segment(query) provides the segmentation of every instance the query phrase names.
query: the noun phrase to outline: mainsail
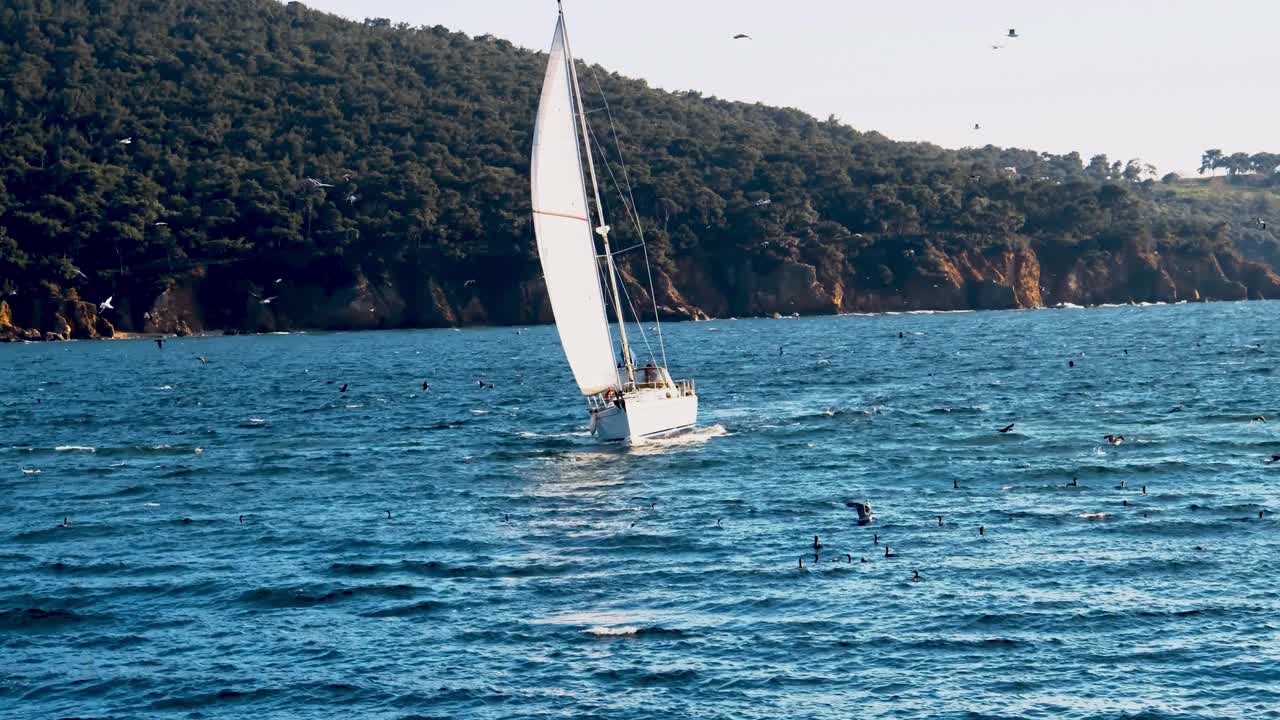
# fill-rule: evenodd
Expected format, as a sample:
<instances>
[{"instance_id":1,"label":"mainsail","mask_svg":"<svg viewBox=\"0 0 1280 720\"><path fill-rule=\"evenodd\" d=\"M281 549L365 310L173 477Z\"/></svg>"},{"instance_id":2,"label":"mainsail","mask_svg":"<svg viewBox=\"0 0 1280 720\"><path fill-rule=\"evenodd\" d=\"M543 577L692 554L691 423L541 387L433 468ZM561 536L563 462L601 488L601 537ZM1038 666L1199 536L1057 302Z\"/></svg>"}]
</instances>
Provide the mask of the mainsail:
<instances>
[{"instance_id":1,"label":"mainsail","mask_svg":"<svg viewBox=\"0 0 1280 720\"><path fill-rule=\"evenodd\" d=\"M563 23L558 21L542 91L534 135L531 176L534 226L544 276L561 343L580 390L588 396L619 384L611 338L598 273L597 257L585 191Z\"/></svg>"}]
</instances>

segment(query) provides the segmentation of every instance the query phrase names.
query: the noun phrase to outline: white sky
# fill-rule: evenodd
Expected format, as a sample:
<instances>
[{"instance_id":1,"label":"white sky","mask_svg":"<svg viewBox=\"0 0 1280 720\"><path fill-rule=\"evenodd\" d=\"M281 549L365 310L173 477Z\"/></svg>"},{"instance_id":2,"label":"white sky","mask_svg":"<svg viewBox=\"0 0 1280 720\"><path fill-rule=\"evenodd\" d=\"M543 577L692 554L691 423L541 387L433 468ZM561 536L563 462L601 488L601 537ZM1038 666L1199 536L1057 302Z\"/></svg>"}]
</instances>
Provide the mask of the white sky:
<instances>
[{"instance_id":1,"label":"white sky","mask_svg":"<svg viewBox=\"0 0 1280 720\"><path fill-rule=\"evenodd\" d=\"M566 0L565 10L576 57L667 90L693 89L722 98L794 107L823 119L832 114L859 130L875 130L895 139L928 141L949 147L992 144L1055 152L1107 153L1112 161L1139 157L1167 172L1193 173L1204 149L1280 152L1280 5L1276 0L825 0ZM488 33L540 51L549 46L555 18L553 0L303 0L308 6L354 19L384 17L417 25L441 25L475 35ZM753 40L730 40L737 32L752 34ZM1013 26L1022 38L1001 37Z\"/></svg>"}]
</instances>

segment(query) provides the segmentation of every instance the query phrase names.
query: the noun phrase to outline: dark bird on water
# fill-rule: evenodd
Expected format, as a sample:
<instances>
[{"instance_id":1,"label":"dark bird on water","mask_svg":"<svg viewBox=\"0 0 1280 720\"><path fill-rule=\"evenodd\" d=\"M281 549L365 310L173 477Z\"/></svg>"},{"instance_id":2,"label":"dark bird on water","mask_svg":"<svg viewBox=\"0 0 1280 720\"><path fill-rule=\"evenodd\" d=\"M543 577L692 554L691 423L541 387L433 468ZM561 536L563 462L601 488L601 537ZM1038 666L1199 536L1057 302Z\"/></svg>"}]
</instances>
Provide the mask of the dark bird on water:
<instances>
[{"instance_id":1,"label":"dark bird on water","mask_svg":"<svg viewBox=\"0 0 1280 720\"><path fill-rule=\"evenodd\" d=\"M387 519L391 519L392 515L390 510L386 510L387 518Z\"/></svg>"},{"instance_id":2,"label":"dark bird on water","mask_svg":"<svg viewBox=\"0 0 1280 720\"><path fill-rule=\"evenodd\" d=\"M1073 477L1072 481L1067 486L1074 487L1078 486L1078 479L1077 477Z\"/></svg>"},{"instance_id":3,"label":"dark bird on water","mask_svg":"<svg viewBox=\"0 0 1280 720\"><path fill-rule=\"evenodd\" d=\"M69 518L65 516L64 515L64 520L62 524L62 527L69 527Z\"/></svg>"},{"instance_id":4,"label":"dark bird on water","mask_svg":"<svg viewBox=\"0 0 1280 720\"><path fill-rule=\"evenodd\" d=\"M504 513L504 518L505 524L509 524L509 513L505 514Z\"/></svg>"},{"instance_id":5,"label":"dark bird on water","mask_svg":"<svg viewBox=\"0 0 1280 720\"><path fill-rule=\"evenodd\" d=\"M342 394L348 391L348 384L344 383L340 388L339 390Z\"/></svg>"},{"instance_id":6,"label":"dark bird on water","mask_svg":"<svg viewBox=\"0 0 1280 720\"><path fill-rule=\"evenodd\" d=\"M1125 439L1123 435L1112 434L1104 435L1104 440L1113 445L1117 446L1123 443Z\"/></svg>"},{"instance_id":7,"label":"dark bird on water","mask_svg":"<svg viewBox=\"0 0 1280 720\"><path fill-rule=\"evenodd\" d=\"M878 545L878 532L877 534L873 534L873 544Z\"/></svg>"},{"instance_id":8,"label":"dark bird on water","mask_svg":"<svg viewBox=\"0 0 1280 720\"><path fill-rule=\"evenodd\" d=\"M1271 463L1280 462L1280 455L1272 455L1270 460L1267 462Z\"/></svg>"},{"instance_id":9,"label":"dark bird on water","mask_svg":"<svg viewBox=\"0 0 1280 720\"><path fill-rule=\"evenodd\" d=\"M1142 494L1145 495L1147 494L1147 486L1143 485L1141 489Z\"/></svg>"},{"instance_id":10,"label":"dark bird on water","mask_svg":"<svg viewBox=\"0 0 1280 720\"><path fill-rule=\"evenodd\" d=\"M998 430L999 433L1008 433L1014 428L1015 424L1012 423L1007 426L1003 428Z\"/></svg>"},{"instance_id":11,"label":"dark bird on water","mask_svg":"<svg viewBox=\"0 0 1280 720\"><path fill-rule=\"evenodd\" d=\"M746 39L752 39L750 35L740 33L733 36L733 40Z\"/></svg>"},{"instance_id":12,"label":"dark bird on water","mask_svg":"<svg viewBox=\"0 0 1280 720\"><path fill-rule=\"evenodd\" d=\"M979 530L980 537L985 535L985 527L980 525Z\"/></svg>"},{"instance_id":13,"label":"dark bird on water","mask_svg":"<svg viewBox=\"0 0 1280 720\"><path fill-rule=\"evenodd\" d=\"M975 122L973 129L976 130L980 130L981 128L980 124L976 123Z\"/></svg>"},{"instance_id":14,"label":"dark bird on water","mask_svg":"<svg viewBox=\"0 0 1280 720\"><path fill-rule=\"evenodd\" d=\"M893 558L898 556L890 550L891 549L887 544L885 547L885 552L884 557L889 558Z\"/></svg>"},{"instance_id":15,"label":"dark bird on water","mask_svg":"<svg viewBox=\"0 0 1280 720\"><path fill-rule=\"evenodd\" d=\"M242 524L244 523L244 515L240 515L239 518L239 523Z\"/></svg>"},{"instance_id":16,"label":"dark bird on water","mask_svg":"<svg viewBox=\"0 0 1280 720\"><path fill-rule=\"evenodd\" d=\"M1259 415L1260 416L1256 416L1251 420L1254 422L1260 422L1265 423L1267 419L1263 416Z\"/></svg>"},{"instance_id":17,"label":"dark bird on water","mask_svg":"<svg viewBox=\"0 0 1280 720\"><path fill-rule=\"evenodd\" d=\"M429 383L425 381L422 384L422 389L425 393L425 391L429 391L430 387Z\"/></svg>"},{"instance_id":18,"label":"dark bird on water","mask_svg":"<svg viewBox=\"0 0 1280 720\"><path fill-rule=\"evenodd\" d=\"M1075 366L1075 364L1073 360L1069 360L1068 366L1070 367L1068 368L1074 368Z\"/></svg>"},{"instance_id":19,"label":"dark bird on water","mask_svg":"<svg viewBox=\"0 0 1280 720\"><path fill-rule=\"evenodd\" d=\"M941 515L937 516L938 525L939 527L943 526L943 517L944 516Z\"/></svg>"},{"instance_id":20,"label":"dark bird on water","mask_svg":"<svg viewBox=\"0 0 1280 720\"><path fill-rule=\"evenodd\" d=\"M1006 37L1011 38L1015 38L1020 37L1014 28L1008 29Z\"/></svg>"},{"instance_id":21,"label":"dark bird on water","mask_svg":"<svg viewBox=\"0 0 1280 720\"><path fill-rule=\"evenodd\" d=\"M1120 483L1116 487L1116 489L1124 489L1126 486L1126 481L1122 480L1121 479Z\"/></svg>"},{"instance_id":22,"label":"dark bird on water","mask_svg":"<svg viewBox=\"0 0 1280 720\"><path fill-rule=\"evenodd\" d=\"M849 553L846 554L847 562L851 564L852 563L852 559L851 554L847 554Z\"/></svg>"},{"instance_id":23,"label":"dark bird on water","mask_svg":"<svg viewBox=\"0 0 1280 720\"><path fill-rule=\"evenodd\" d=\"M916 570L914 570L913 582L917 582L917 583L921 581L921 577L917 568Z\"/></svg>"},{"instance_id":24,"label":"dark bird on water","mask_svg":"<svg viewBox=\"0 0 1280 720\"><path fill-rule=\"evenodd\" d=\"M494 389L494 385L491 383L487 383L482 380L478 380L478 389Z\"/></svg>"},{"instance_id":25,"label":"dark bird on water","mask_svg":"<svg viewBox=\"0 0 1280 720\"><path fill-rule=\"evenodd\" d=\"M904 333L900 331L898 334L898 338L901 339L905 338L904 337Z\"/></svg>"},{"instance_id":26,"label":"dark bird on water","mask_svg":"<svg viewBox=\"0 0 1280 720\"><path fill-rule=\"evenodd\" d=\"M804 569L803 562L803 557L802 557L798 559L799 563L799 569L802 570Z\"/></svg>"},{"instance_id":27,"label":"dark bird on water","mask_svg":"<svg viewBox=\"0 0 1280 720\"><path fill-rule=\"evenodd\" d=\"M164 339L162 338L155 338L155 342L156 344L158 349L163 349Z\"/></svg>"},{"instance_id":28,"label":"dark bird on water","mask_svg":"<svg viewBox=\"0 0 1280 720\"><path fill-rule=\"evenodd\" d=\"M957 489L959 488L958 483L958 479L953 479L953 489Z\"/></svg>"}]
</instances>

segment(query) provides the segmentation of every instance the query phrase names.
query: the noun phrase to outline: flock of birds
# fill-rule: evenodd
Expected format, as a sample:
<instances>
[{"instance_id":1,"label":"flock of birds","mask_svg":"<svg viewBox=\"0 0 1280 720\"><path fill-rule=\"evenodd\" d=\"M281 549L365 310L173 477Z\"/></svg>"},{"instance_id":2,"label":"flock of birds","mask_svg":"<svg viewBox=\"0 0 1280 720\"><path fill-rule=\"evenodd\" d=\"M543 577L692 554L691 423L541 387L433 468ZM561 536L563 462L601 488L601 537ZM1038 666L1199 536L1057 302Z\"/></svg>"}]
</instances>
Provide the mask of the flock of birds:
<instances>
[{"instance_id":1,"label":"flock of birds","mask_svg":"<svg viewBox=\"0 0 1280 720\"><path fill-rule=\"evenodd\" d=\"M857 525L862 526L871 524L875 518L869 499L859 502L846 500L845 505L857 512ZM815 565L821 561L821 552L824 547L821 543L819 536L815 535L812 542L813 561ZM1117 433L1108 433L1101 438L1112 446L1122 445L1125 441L1125 436ZM886 542L883 557L887 559L898 559L898 555ZM1011 423L995 430L1000 434L1007 434L1015 429L1016 423ZM1262 415L1256 415L1251 418L1250 423L1267 423L1267 418ZM1280 463L1280 454L1272 454L1266 464ZM917 583L922 581L919 569L914 569L912 581ZM878 547L882 544L878 533L873 533L873 544ZM798 566L801 571L805 571L805 556L798 558ZM1074 477L1065 487L1079 487L1078 477ZM1122 480L1114 488L1121 491L1127 489L1126 481ZM853 554L845 553L843 557L845 562L853 564ZM977 530L979 537L985 537L985 526L979 525ZM938 528L944 525L944 516L936 516ZM1258 519L1264 519L1268 510L1263 509L1258 511ZM1093 518L1104 517L1105 513L1094 513L1084 516ZM1140 491L1142 495L1148 495L1148 487L1142 484ZM959 481L953 479L953 489L960 490ZM1128 499L1122 499L1122 507L1129 507ZM1181 406L1176 406L1168 412L1177 412L1181 410ZM864 556L859 559L859 563L868 563L868 559ZM832 562L841 562L841 557L833 557ZM1069 361L1069 368L1077 367L1073 361ZM899 339L904 339L904 333L898 332ZM1197 551L1205 550L1200 546L1195 546ZM1143 512L1143 517L1147 517L1147 513Z\"/></svg>"}]
</instances>

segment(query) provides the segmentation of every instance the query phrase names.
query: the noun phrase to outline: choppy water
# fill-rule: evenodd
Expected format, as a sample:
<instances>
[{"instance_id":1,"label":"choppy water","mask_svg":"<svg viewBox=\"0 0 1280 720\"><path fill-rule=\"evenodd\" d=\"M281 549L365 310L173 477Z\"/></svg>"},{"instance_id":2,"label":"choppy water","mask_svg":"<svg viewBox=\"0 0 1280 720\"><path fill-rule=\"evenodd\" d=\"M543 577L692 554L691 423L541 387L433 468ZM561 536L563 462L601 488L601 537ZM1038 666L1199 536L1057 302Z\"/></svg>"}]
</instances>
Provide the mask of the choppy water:
<instances>
[{"instance_id":1,"label":"choppy water","mask_svg":"<svg viewBox=\"0 0 1280 720\"><path fill-rule=\"evenodd\" d=\"M585 414L550 328L179 339L159 350L149 341L0 346L0 717L418 718L1275 717L1280 706L1280 589L1275 579L1278 551L1280 496L1280 437L1280 302L1139 308L710 322L668 328L676 375L697 377L706 429L696 437L626 451L598 446L583 433ZM859 528L845 501L869 497L878 514L874 525ZM1117 448L1101 440L1109 432L1127 437ZM825 546L814 564L813 535Z\"/></svg>"}]
</instances>

